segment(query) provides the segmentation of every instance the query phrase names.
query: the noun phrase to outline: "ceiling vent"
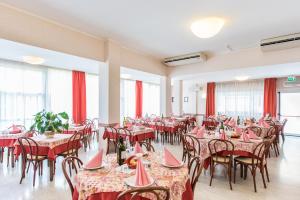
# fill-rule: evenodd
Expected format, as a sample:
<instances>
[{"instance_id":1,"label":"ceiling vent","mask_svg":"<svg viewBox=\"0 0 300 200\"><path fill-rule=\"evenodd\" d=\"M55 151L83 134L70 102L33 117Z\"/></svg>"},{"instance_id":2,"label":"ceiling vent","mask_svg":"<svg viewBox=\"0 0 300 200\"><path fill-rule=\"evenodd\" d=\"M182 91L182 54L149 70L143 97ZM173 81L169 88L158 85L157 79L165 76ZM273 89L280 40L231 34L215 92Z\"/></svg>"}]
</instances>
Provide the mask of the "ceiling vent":
<instances>
[{"instance_id":1,"label":"ceiling vent","mask_svg":"<svg viewBox=\"0 0 300 200\"><path fill-rule=\"evenodd\" d=\"M200 52L196 53L190 54L188 54L180 56L173 57L164 59L164 64L168 66L175 66L186 65L193 64L206 61L206 57L204 53Z\"/></svg>"},{"instance_id":2,"label":"ceiling vent","mask_svg":"<svg viewBox=\"0 0 300 200\"><path fill-rule=\"evenodd\" d=\"M300 33L295 33L297 34L293 34L276 37L272 38L266 39L261 40L260 46L262 51L266 51L264 52L270 51L286 49L297 47L300 47Z\"/></svg>"}]
</instances>

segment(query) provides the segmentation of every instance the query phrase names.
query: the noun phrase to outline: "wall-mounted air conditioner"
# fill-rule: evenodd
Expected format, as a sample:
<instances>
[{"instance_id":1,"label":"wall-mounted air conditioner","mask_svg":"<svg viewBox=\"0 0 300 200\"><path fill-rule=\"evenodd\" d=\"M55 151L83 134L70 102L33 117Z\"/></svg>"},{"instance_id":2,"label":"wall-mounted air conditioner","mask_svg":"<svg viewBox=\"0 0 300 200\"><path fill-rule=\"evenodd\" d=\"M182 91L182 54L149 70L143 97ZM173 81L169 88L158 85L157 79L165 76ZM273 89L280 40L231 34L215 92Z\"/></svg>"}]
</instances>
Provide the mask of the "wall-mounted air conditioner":
<instances>
[{"instance_id":1,"label":"wall-mounted air conditioner","mask_svg":"<svg viewBox=\"0 0 300 200\"><path fill-rule=\"evenodd\" d=\"M180 56L173 57L164 59L163 63L167 65L168 66L176 66L192 64L206 61L206 57L204 53L200 52L196 53L190 54L188 54Z\"/></svg>"},{"instance_id":2,"label":"wall-mounted air conditioner","mask_svg":"<svg viewBox=\"0 0 300 200\"><path fill-rule=\"evenodd\" d=\"M261 40L260 46L262 51L270 51L286 49L290 48L299 47L300 47L300 33L295 33L297 34L293 34L287 35L271 38Z\"/></svg>"}]
</instances>

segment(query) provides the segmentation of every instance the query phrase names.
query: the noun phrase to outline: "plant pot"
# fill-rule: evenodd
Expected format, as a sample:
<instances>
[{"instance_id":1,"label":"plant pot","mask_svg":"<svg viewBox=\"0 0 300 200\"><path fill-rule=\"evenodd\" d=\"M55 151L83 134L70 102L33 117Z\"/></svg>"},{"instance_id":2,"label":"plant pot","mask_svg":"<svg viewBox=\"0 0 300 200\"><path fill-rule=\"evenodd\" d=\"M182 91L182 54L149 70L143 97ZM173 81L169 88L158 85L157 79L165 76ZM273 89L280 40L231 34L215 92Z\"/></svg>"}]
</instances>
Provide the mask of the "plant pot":
<instances>
[{"instance_id":1,"label":"plant pot","mask_svg":"<svg viewBox=\"0 0 300 200\"><path fill-rule=\"evenodd\" d=\"M49 131L45 131L44 135L48 138L53 138L55 134L55 132Z\"/></svg>"}]
</instances>

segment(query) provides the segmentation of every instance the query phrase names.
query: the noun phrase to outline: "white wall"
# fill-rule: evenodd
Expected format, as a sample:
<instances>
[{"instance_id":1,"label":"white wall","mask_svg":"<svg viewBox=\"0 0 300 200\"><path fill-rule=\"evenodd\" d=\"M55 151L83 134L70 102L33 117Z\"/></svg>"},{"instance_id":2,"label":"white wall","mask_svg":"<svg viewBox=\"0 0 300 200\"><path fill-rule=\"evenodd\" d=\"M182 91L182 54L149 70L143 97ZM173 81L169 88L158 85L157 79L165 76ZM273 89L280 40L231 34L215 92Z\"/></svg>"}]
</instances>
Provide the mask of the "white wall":
<instances>
[{"instance_id":1,"label":"white wall","mask_svg":"<svg viewBox=\"0 0 300 200\"><path fill-rule=\"evenodd\" d=\"M201 82L196 80L185 80L184 79L182 88L183 92L182 91L183 98L186 97L188 97L188 102L183 101L182 105L183 104L182 108L184 112L184 113L201 114L205 114L206 104L206 83ZM196 98L196 93L194 90L196 83L202 90L198 92L197 91L197 96ZM197 98L197 102L196 100ZM196 109L197 107L197 111Z\"/></svg>"}]
</instances>

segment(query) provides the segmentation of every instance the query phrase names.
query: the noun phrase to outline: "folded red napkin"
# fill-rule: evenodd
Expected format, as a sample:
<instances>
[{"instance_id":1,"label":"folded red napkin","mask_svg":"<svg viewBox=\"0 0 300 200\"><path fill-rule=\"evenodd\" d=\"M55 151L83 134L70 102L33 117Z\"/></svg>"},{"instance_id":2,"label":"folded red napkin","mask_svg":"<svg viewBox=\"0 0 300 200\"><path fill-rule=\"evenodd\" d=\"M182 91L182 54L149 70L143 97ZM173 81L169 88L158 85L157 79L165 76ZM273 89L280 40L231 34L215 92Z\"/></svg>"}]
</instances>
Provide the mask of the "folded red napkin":
<instances>
[{"instance_id":1,"label":"folded red napkin","mask_svg":"<svg viewBox=\"0 0 300 200\"><path fill-rule=\"evenodd\" d=\"M192 131L192 134L197 134L199 127L196 126Z\"/></svg>"},{"instance_id":2,"label":"folded red napkin","mask_svg":"<svg viewBox=\"0 0 300 200\"><path fill-rule=\"evenodd\" d=\"M137 143L136 141L134 149L135 154L139 153L143 153L143 151L138 141Z\"/></svg>"},{"instance_id":3,"label":"folded red napkin","mask_svg":"<svg viewBox=\"0 0 300 200\"><path fill-rule=\"evenodd\" d=\"M198 138L203 138L205 133L205 126L203 126L199 129L198 130L196 136Z\"/></svg>"},{"instance_id":4,"label":"folded red napkin","mask_svg":"<svg viewBox=\"0 0 300 200\"><path fill-rule=\"evenodd\" d=\"M15 125L12 125L12 130L8 133L13 134L21 133L22 131L20 128Z\"/></svg>"},{"instance_id":5,"label":"folded red napkin","mask_svg":"<svg viewBox=\"0 0 300 200\"><path fill-rule=\"evenodd\" d=\"M242 128L238 127L236 127L236 132L237 134L241 134L242 132Z\"/></svg>"},{"instance_id":6,"label":"folded red napkin","mask_svg":"<svg viewBox=\"0 0 300 200\"><path fill-rule=\"evenodd\" d=\"M263 121L262 125L264 126L262 127L268 128L271 126L265 121Z\"/></svg>"},{"instance_id":7,"label":"folded red napkin","mask_svg":"<svg viewBox=\"0 0 300 200\"><path fill-rule=\"evenodd\" d=\"M85 166L87 168L96 168L102 166L103 150L102 148Z\"/></svg>"},{"instance_id":8,"label":"folded red napkin","mask_svg":"<svg viewBox=\"0 0 300 200\"><path fill-rule=\"evenodd\" d=\"M251 130L249 130L248 133L249 138L252 139L257 139L258 138L256 134Z\"/></svg>"},{"instance_id":9,"label":"folded red napkin","mask_svg":"<svg viewBox=\"0 0 300 200\"><path fill-rule=\"evenodd\" d=\"M219 139L223 140L227 140L228 139L224 130L222 130L219 136Z\"/></svg>"},{"instance_id":10,"label":"folded red napkin","mask_svg":"<svg viewBox=\"0 0 300 200\"><path fill-rule=\"evenodd\" d=\"M243 141L245 142L249 142L250 140L248 136L245 132L243 132L242 137Z\"/></svg>"},{"instance_id":11,"label":"folded red napkin","mask_svg":"<svg viewBox=\"0 0 300 200\"><path fill-rule=\"evenodd\" d=\"M166 164L170 166L179 166L181 164L171 152L166 148L164 148L164 154L165 164Z\"/></svg>"},{"instance_id":12,"label":"folded red napkin","mask_svg":"<svg viewBox=\"0 0 300 200\"><path fill-rule=\"evenodd\" d=\"M136 174L135 181L136 186L141 186L148 185L150 183L150 179L148 174L145 169L143 164L140 158L139 158L137 162Z\"/></svg>"}]
</instances>

